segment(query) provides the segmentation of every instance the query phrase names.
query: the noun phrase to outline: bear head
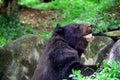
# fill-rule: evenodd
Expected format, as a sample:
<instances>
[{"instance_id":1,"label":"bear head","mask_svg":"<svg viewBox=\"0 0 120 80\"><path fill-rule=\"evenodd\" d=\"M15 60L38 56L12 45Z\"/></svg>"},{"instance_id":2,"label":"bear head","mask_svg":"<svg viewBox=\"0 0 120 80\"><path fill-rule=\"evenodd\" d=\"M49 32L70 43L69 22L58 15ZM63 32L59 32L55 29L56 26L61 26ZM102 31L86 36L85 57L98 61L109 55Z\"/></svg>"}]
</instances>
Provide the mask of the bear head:
<instances>
[{"instance_id":1,"label":"bear head","mask_svg":"<svg viewBox=\"0 0 120 80\"><path fill-rule=\"evenodd\" d=\"M94 37L90 35L92 32L92 25L90 24L71 24L64 26L62 26L58 24L57 25L54 31L53 36L58 35L62 37L69 45L70 46L78 51L80 57L82 52L83 53L87 46L89 40L93 38Z\"/></svg>"}]
</instances>

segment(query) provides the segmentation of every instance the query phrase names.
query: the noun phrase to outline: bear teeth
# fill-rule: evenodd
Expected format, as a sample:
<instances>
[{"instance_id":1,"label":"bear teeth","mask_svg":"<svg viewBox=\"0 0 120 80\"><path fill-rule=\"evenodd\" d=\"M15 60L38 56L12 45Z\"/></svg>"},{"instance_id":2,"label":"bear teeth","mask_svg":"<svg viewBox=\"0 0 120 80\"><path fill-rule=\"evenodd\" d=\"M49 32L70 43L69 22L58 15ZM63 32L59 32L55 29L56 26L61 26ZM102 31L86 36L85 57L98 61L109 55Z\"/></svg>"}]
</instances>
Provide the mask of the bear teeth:
<instances>
[{"instance_id":1,"label":"bear teeth","mask_svg":"<svg viewBox=\"0 0 120 80\"><path fill-rule=\"evenodd\" d=\"M88 42L92 42L92 41L94 38L95 37L91 34L89 34L84 36L83 35L84 39L85 37Z\"/></svg>"}]
</instances>

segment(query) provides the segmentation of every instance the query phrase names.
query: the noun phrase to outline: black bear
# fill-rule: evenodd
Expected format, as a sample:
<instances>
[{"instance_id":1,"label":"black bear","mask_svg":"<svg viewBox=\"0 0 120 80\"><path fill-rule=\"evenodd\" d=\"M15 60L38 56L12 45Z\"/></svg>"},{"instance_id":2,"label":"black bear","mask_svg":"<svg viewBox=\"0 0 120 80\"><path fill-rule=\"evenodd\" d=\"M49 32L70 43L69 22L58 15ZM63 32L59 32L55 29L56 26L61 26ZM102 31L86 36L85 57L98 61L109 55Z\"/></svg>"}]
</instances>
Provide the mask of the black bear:
<instances>
[{"instance_id":1,"label":"black bear","mask_svg":"<svg viewBox=\"0 0 120 80\"><path fill-rule=\"evenodd\" d=\"M84 65L80 63L80 59L81 55L84 51L87 46L88 43L86 38L91 38L86 35L90 34L92 31L92 25L88 24L69 24L71 25L67 25L63 27L62 27L59 25L57 25L55 30L54 31L52 36L49 40L45 47L43 55L41 57L40 62L37 67L32 78L32 80L61 80L65 79L70 80L72 79L68 77L71 73L71 71L72 69L81 70L81 74L85 76L87 76L93 74L95 70L96 71L98 67L94 65L88 66L90 65Z\"/></svg>"}]
</instances>

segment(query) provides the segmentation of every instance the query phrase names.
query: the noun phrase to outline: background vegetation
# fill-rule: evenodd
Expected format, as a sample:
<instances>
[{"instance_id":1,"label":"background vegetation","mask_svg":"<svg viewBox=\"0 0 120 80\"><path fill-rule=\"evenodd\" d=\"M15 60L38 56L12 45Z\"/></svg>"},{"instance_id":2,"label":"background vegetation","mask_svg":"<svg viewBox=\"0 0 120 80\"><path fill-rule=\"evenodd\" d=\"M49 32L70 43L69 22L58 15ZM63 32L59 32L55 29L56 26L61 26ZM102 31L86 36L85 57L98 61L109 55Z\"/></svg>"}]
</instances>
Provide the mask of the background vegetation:
<instances>
[{"instance_id":1,"label":"background vegetation","mask_svg":"<svg viewBox=\"0 0 120 80\"><path fill-rule=\"evenodd\" d=\"M93 33L103 32L107 31L109 27L113 26L118 25L120 24L120 19L116 19L117 16L116 15L114 12L115 12L116 8L120 9L120 1L118 0L68 0L52 0L51 2L47 3L43 3L43 0L18 0L17 4L19 5L17 6L26 6L30 8L45 10L51 10L56 11L55 15L53 18L56 20L49 20L49 22L48 22L52 27L53 28L55 27L57 23L61 23L59 24L64 25L74 23L90 23L94 24L93 31ZM37 33L33 31L35 30L31 30L28 24L26 28L24 24L23 26L20 22L19 14L13 13L12 14L11 16L5 15L5 14L0 17L0 39L0 45L2 46L8 42L14 39L28 33L35 33L35 34ZM43 36L45 38L49 38L50 36L50 32L47 32L47 35L45 31L43 31L43 33L37 35ZM0 4L2 5L5 0L0 0ZM19 12L19 8L17 11L17 13ZM16 2L14 0L12 1Z\"/></svg>"},{"instance_id":2,"label":"background vegetation","mask_svg":"<svg viewBox=\"0 0 120 80\"><path fill-rule=\"evenodd\" d=\"M120 1L118 0L68 0L70 1L66 0L55 0L51 2L46 4L46 3L39 4L38 0L33 1L32 3L35 3L31 5L29 1L31 0L26 0L26 2L19 2L19 4L28 6L29 7L39 9L50 10L48 9L57 10L56 21L56 23L59 23L63 25L73 23L91 23L95 25L93 29L94 29L94 33L100 32L107 31L108 27L110 27L114 25L118 25L120 24L120 20L116 20L115 17L115 13L109 13L108 11L110 8L111 10L113 6L116 6L120 8ZM54 26L55 22L52 22L52 25ZM114 8L113 10L115 10Z\"/></svg>"}]
</instances>

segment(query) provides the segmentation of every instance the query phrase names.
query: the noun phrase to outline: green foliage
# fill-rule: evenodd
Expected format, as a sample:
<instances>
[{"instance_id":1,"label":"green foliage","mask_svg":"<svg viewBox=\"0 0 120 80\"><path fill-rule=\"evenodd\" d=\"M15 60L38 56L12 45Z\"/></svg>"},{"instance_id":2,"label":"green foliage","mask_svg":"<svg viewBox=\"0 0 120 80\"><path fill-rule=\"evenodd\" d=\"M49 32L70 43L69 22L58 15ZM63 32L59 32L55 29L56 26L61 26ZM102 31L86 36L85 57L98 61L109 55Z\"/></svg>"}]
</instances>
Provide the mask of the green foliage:
<instances>
[{"instance_id":1,"label":"green foliage","mask_svg":"<svg viewBox=\"0 0 120 80\"><path fill-rule=\"evenodd\" d=\"M72 69L72 73L69 77L73 79L74 80L80 80L84 77L81 75L80 74L80 70L77 71L77 70Z\"/></svg>"},{"instance_id":2,"label":"green foliage","mask_svg":"<svg viewBox=\"0 0 120 80\"><path fill-rule=\"evenodd\" d=\"M0 1L0 7L2 5L3 1L1 0Z\"/></svg>"},{"instance_id":3,"label":"green foliage","mask_svg":"<svg viewBox=\"0 0 120 80\"><path fill-rule=\"evenodd\" d=\"M41 0L18 0L18 2L20 5L33 6L39 3Z\"/></svg>"},{"instance_id":4,"label":"green foliage","mask_svg":"<svg viewBox=\"0 0 120 80\"><path fill-rule=\"evenodd\" d=\"M119 74L120 76L120 63L118 62L114 62L110 64L109 64L105 61L104 65L102 66L101 67L99 71L90 76L84 77L80 74L80 71L72 70L72 74L69 76L73 78L73 80L102 80L100 79L107 80L119 80L120 78Z\"/></svg>"},{"instance_id":5,"label":"green foliage","mask_svg":"<svg viewBox=\"0 0 120 80\"><path fill-rule=\"evenodd\" d=\"M117 0L68 0L70 1L66 0L55 0L49 3L45 3L33 5L31 6L32 5L27 5L28 7L32 7L32 8L48 10L51 9L51 10L55 10L59 11L56 13L58 14L57 17L56 22L52 22L52 25L59 23L63 25L73 23L91 23L95 25L93 28L94 33L100 32L104 32L107 31L107 28L113 25L118 25L120 24L120 20L115 20L113 16L114 15L112 15L105 11L109 8L110 8L115 5L120 3L120 1L119 0L115 1Z\"/></svg>"},{"instance_id":6,"label":"green foliage","mask_svg":"<svg viewBox=\"0 0 120 80\"><path fill-rule=\"evenodd\" d=\"M119 80L120 78L119 74L120 76L120 63L118 62L114 62L116 61L112 62L109 64L106 62L104 64L101 68L101 72L95 74L96 78L99 80L102 78L104 80Z\"/></svg>"},{"instance_id":7,"label":"green foliage","mask_svg":"<svg viewBox=\"0 0 120 80\"><path fill-rule=\"evenodd\" d=\"M4 37L0 36L0 46L2 46L6 44L8 40Z\"/></svg>"},{"instance_id":8,"label":"green foliage","mask_svg":"<svg viewBox=\"0 0 120 80\"><path fill-rule=\"evenodd\" d=\"M17 13L13 14L13 15L9 17L5 14L0 17L0 46L2 46L8 42L12 40L16 39L16 38L28 33L33 33L33 30L25 26L21 25L19 17Z\"/></svg>"},{"instance_id":9,"label":"green foliage","mask_svg":"<svg viewBox=\"0 0 120 80\"><path fill-rule=\"evenodd\" d=\"M39 34L37 35L43 38L48 39L50 38L52 34L50 33L45 33L44 32L41 34Z\"/></svg>"}]
</instances>

